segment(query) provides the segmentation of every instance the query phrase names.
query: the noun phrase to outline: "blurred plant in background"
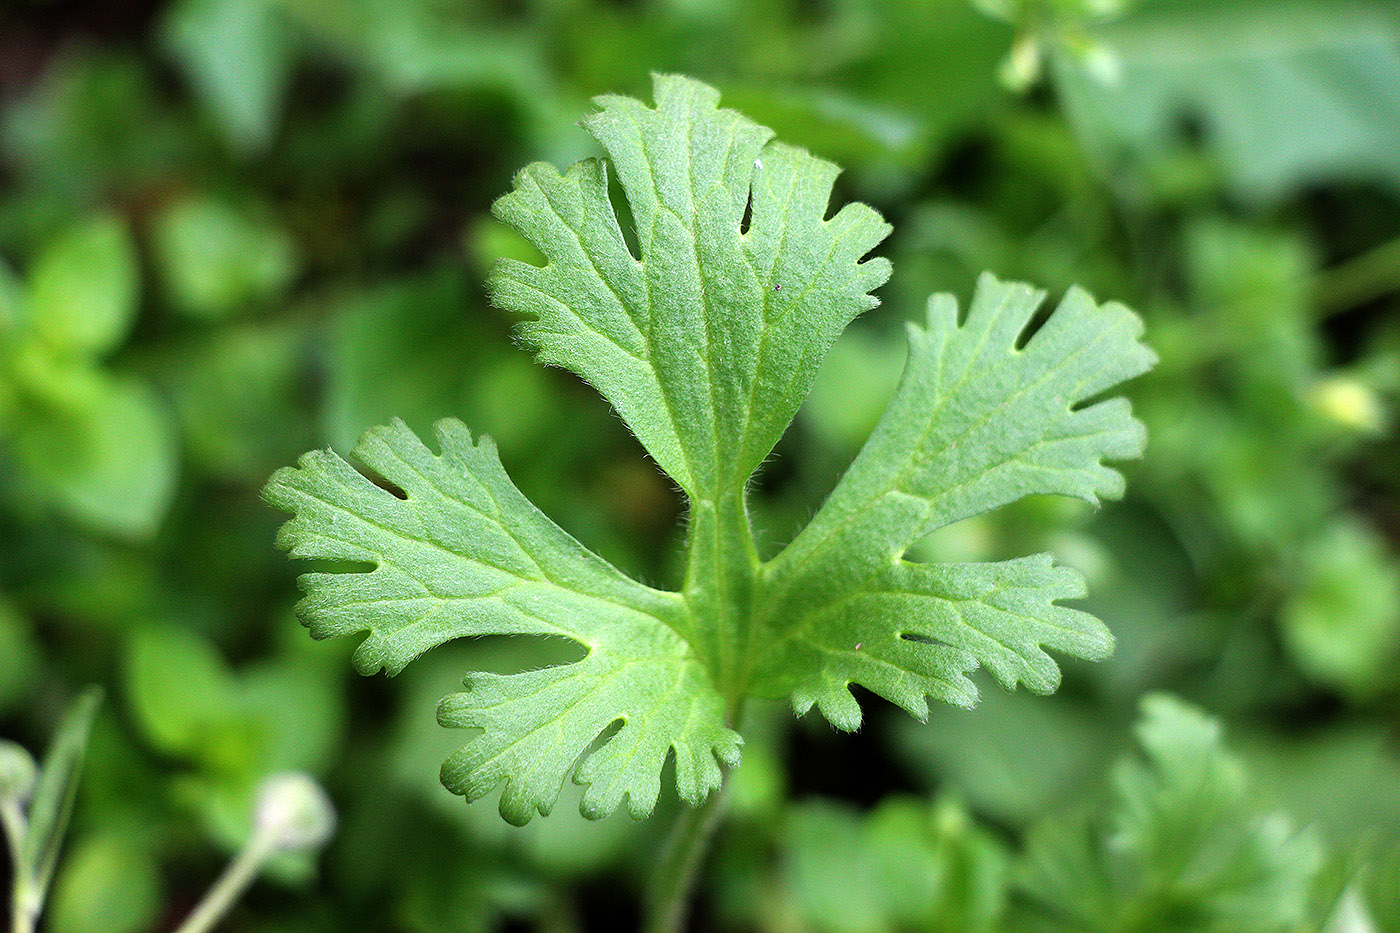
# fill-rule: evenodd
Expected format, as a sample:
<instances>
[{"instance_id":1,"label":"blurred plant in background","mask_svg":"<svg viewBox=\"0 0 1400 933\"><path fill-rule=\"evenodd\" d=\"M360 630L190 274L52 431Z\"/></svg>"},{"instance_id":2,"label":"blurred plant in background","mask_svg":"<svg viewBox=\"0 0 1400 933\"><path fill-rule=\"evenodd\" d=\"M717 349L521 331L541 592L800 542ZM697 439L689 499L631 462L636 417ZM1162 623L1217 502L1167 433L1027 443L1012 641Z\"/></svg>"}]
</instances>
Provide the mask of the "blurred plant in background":
<instances>
[{"instance_id":1,"label":"blurred plant in background","mask_svg":"<svg viewBox=\"0 0 1400 933\"><path fill-rule=\"evenodd\" d=\"M362 429L400 414L418 432L452 414L497 437L517 485L574 535L643 580L674 578L678 499L599 398L566 374L535 368L481 292L489 261L530 250L485 213L519 164L593 154L572 122L596 92L645 93L649 71L684 71L720 87L730 105L845 168L839 198L867 200L894 223L886 314L858 321L836 346L808 403L759 481L760 525L774 544L792 535L860 445L891 392L905 353L899 317L914 318L932 290L968 293L979 270L1122 299L1143 314L1162 365L1129 391L1152 439L1123 504L1098 516L1071 503L1035 501L964 523L922 545L929 557L995 560L1047 546L1091 577L1089 606L1120 638L1107 665L1069 665L1060 695L1031 701L991 689L979 711L937 710L926 727L870 706L858 738L754 712L768 755L747 754L697 920L729 929L1153 929L1230 928L1247 904L1259 930L1400 930L1400 446L1393 431L1400 380L1400 16L1388 2L824 0L538 0L517 4L436 0L180 0L126 4L25 0L0 14L0 735L37 748L83 683L107 687L47 916L55 931L174 929L245 835L258 785L273 772L302 769L323 778L341 808L341 831L320 862L278 860L226 925L241 930L607 928L631 924L636 879L666 821L584 823L567 804L521 831L501 824L491 801L465 807L432 777L459 740L419 714L469 668L511 670L552 660L506 639L448 646L393 681L352 679L340 647L308 644L291 616L294 571L270 545L279 517L256 500L266 474L311 446L347 450ZM1210 881L1213 913L1167 922L1171 877ZM1243 875L1205 877L1158 857L1171 851L1225 851ZM1214 783L1208 806L1180 808L1178 780L1193 767ZM839 911L825 900L839 883L858 893ZM1070 811L1104 800L1086 824Z\"/></svg>"}]
</instances>

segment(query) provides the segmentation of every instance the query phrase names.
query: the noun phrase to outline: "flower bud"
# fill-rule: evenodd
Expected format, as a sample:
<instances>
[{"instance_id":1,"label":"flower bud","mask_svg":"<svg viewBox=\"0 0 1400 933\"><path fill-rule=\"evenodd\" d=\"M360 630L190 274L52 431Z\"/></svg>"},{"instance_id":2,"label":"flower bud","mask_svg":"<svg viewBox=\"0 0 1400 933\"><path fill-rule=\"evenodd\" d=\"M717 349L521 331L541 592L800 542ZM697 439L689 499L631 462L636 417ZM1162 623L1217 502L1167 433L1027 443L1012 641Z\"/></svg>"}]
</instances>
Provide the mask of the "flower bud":
<instances>
[{"instance_id":1,"label":"flower bud","mask_svg":"<svg viewBox=\"0 0 1400 933\"><path fill-rule=\"evenodd\" d=\"M259 789L255 819L256 831L270 840L276 849L284 851L319 848L327 843L334 833L336 824L335 809L327 794L313 778L303 773L294 772L274 775L266 779Z\"/></svg>"},{"instance_id":2,"label":"flower bud","mask_svg":"<svg viewBox=\"0 0 1400 933\"><path fill-rule=\"evenodd\" d=\"M1043 60L1041 44L1038 37L1027 32L1016 39L1009 54L1003 59L998 71L999 81L1009 90L1016 93L1024 93L1041 79L1043 68Z\"/></svg>"},{"instance_id":3,"label":"flower bud","mask_svg":"<svg viewBox=\"0 0 1400 933\"><path fill-rule=\"evenodd\" d=\"M29 799L37 780L38 768L33 758L26 749L16 743L6 740L0 740L0 800L24 803Z\"/></svg>"},{"instance_id":4,"label":"flower bud","mask_svg":"<svg viewBox=\"0 0 1400 933\"><path fill-rule=\"evenodd\" d=\"M1333 375L1318 381L1311 389L1308 400L1313 409L1329 420L1347 429L1365 433L1375 434L1384 432L1387 422L1386 413L1380 400L1372 389L1361 381L1341 375Z\"/></svg>"}]
</instances>

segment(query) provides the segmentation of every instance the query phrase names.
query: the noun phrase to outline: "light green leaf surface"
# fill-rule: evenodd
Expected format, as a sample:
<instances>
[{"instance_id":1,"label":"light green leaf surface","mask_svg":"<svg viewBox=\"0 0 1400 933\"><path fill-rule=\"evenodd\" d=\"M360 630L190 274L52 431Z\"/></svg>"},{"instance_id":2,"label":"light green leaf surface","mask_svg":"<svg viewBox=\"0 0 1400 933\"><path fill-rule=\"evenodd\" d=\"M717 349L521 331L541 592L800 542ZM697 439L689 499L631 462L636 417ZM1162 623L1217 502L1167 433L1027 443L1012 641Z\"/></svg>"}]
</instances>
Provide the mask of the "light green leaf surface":
<instances>
[{"instance_id":1,"label":"light green leaf surface","mask_svg":"<svg viewBox=\"0 0 1400 933\"><path fill-rule=\"evenodd\" d=\"M536 812L548 813L581 756L578 779L593 782L583 801L584 812L601 815L617 808L624 796L635 817L649 814L659 792L659 772L669 752L676 755L678 788L685 799L696 803L720 783L720 763L737 763L739 737L723 725L724 704L682 634L690 624L681 598L634 583L569 536L530 504L510 482L489 439L474 440L460 423L445 420L437 425L438 455L426 448L401 421L367 432L353 456L405 492L404 499L376 486L331 452L314 452L274 476L265 493L270 502L297 515L281 531L280 542L295 557L374 562L369 573L305 574L301 615L317 638L368 630L354 660L361 673L397 672L422 652L454 638L490 634L521 634L569 638L588 650L578 662L513 675L471 674L464 693L445 698L439 713L444 724L485 730L444 766L444 783L473 800L506 781L500 811L511 822L524 823ZM599 735L620 720L621 728L590 752Z\"/></svg>"},{"instance_id":2,"label":"light green leaf surface","mask_svg":"<svg viewBox=\"0 0 1400 933\"><path fill-rule=\"evenodd\" d=\"M896 929L983 933L1005 929L1002 919L1006 895L1007 856L993 837L976 827L961 806L950 799L935 803L902 796L888 796L866 813L819 797L792 805L780 831L779 868L790 910L801 920L800 929L830 933L882 933Z\"/></svg>"},{"instance_id":3,"label":"light green leaf surface","mask_svg":"<svg viewBox=\"0 0 1400 933\"><path fill-rule=\"evenodd\" d=\"M1133 313L1074 289L1027 342L1020 340L1044 296L1024 286L983 278L964 323L949 295L932 300L927 329L913 328L906 376L868 444L818 515L784 552L765 564L756 551L743 498L746 484L791 420L830 344L888 274L887 262L861 259L888 231L872 210L855 204L824 220L835 167L769 140L769 131L717 106L716 91L686 78L656 78L657 108L610 96L585 124L609 151L636 222L641 258L632 257L609 199L607 161L587 160L561 174L546 165L530 166L495 209L546 255L546 266L503 259L492 280L496 302L526 316L520 332L543 360L570 368L597 386L691 499L685 583L679 592L662 592L630 580L556 526L514 488L488 439L475 439L456 421L438 422L436 453L401 422L367 432L352 456L387 483L383 489L330 451L316 451L272 477L266 499L293 515L278 540L295 557L357 562L368 569L306 574L300 614L316 638L368 632L355 657L361 672L396 672L424 652L455 638L503 633L568 639L585 654L577 661L514 674L474 673L439 708L440 722L482 731L442 769L446 786L474 800L505 783L500 811L514 823L550 811L568 777L588 785L581 806L587 816L604 816L625 802L635 817L652 811L663 765L673 756L680 796L694 804L720 784L722 765L737 764L740 737L730 728L748 695L789 696L799 714L815 705L840 729L861 722L850 684L858 683L923 718L929 696L967 706L977 698L968 674L981 664L1002 684L1051 692L1060 675L1047 650L1103 658L1113 643L1102 623L1057 601L1083 596L1083 581L1044 555L995 564L925 565L903 559L910 545L939 527L1037 492L1097 499L1121 494L1123 478L1102 462L1137 456L1145 438L1124 401L1094 398L1152 365Z\"/></svg>"},{"instance_id":4,"label":"light green leaf surface","mask_svg":"<svg viewBox=\"0 0 1400 933\"><path fill-rule=\"evenodd\" d=\"M771 132L730 110L719 109L717 91L677 75L656 77L656 110L628 97L599 97L602 110L583 121L612 159L580 161L562 175L548 164L530 165L517 176L515 190L498 201L494 213L526 236L549 260L543 268L508 259L500 262L490 284L495 304L530 318L519 333L545 362L571 369L594 385L612 403L654 458L694 498L708 498L743 485L777 442L810 388L822 358L849 321L878 303L868 293L889 278L887 260L862 260L890 229L870 207L852 203L825 220L836 167L796 148L770 141ZM609 168L617 173L635 222L640 258L632 257L609 201Z\"/></svg>"},{"instance_id":5,"label":"light green leaf surface","mask_svg":"<svg viewBox=\"0 0 1400 933\"><path fill-rule=\"evenodd\" d=\"M229 315L252 305L272 299L288 285L298 266L294 243L286 233L216 199L205 197L192 197L175 201L162 212L153 231L156 256L175 309L195 317L212 319Z\"/></svg>"},{"instance_id":6,"label":"light green leaf surface","mask_svg":"<svg viewBox=\"0 0 1400 933\"><path fill-rule=\"evenodd\" d=\"M169 7L163 29L164 41L215 122L233 148L241 152L259 152L269 144L277 127L294 59L291 32L277 0L181 0Z\"/></svg>"},{"instance_id":7,"label":"light green leaf surface","mask_svg":"<svg viewBox=\"0 0 1400 933\"><path fill-rule=\"evenodd\" d=\"M1139 456L1146 436L1123 399L1084 403L1153 365L1154 355L1137 341L1141 321L1121 304L1096 304L1084 291L1073 289L1022 348L1015 345L1045 297L1027 286L983 275L964 323L952 296L935 296L929 303L927 327L910 327L910 355L901 385L873 435L817 515L768 569L764 621L776 646L760 669L758 690L791 696L799 714L815 704L835 726L855 728L861 711L846 686L857 682L923 719L927 696L970 707L978 693L966 674L981 663L1008 689L1022 682L1037 693L1053 692L1060 675L1045 647L1088 658L1107 657L1113 642L1102 622L1055 602L1084 596L1082 579L1045 555L993 564L923 565L903 559L907 548L936 529L1031 494L1060 494L1095 501L1122 495L1123 477L1102 462Z\"/></svg>"},{"instance_id":8,"label":"light green leaf surface","mask_svg":"<svg viewBox=\"0 0 1400 933\"><path fill-rule=\"evenodd\" d=\"M102 216L63 233L46 245L36 260L29 277L28 319L31 327L53 350L74 355L106 353L122 343L134 319L139 289L139 269L135 248L124 222L113 216Z\"/></svg>"},{"instance_id":9,"label":"light green leaf surface","mask_svg":"<svg viewBox=\"0 0 1400 933\"><path fill-rule=\"evenodd\" d=\"M98 530L132 538L146 538L155 532L172 499L177 476L176 439L167 413L147 384L127 378L108 378L103 372L72 372L75 381L91 382L91 390L74 397L77 404L61 409L34 412L19 424L15 440L18 457L49 499L75 520Z\"/></svg>"},{"instance_id":10,"label":"light green leaf surface","mask_svg":"<svg viewBox=\"0 0 1400 933\"><path fill-rule=\"evenodd\" d=\"M1395 682L1396 659L1400 656L1400 563L1381 537L1364 524L1337 519L1305 547L1298 570L1299 584L1279 614L1284 643L1299 667L1310 677L1363 699Z\"/></svg>"}]
</instances>

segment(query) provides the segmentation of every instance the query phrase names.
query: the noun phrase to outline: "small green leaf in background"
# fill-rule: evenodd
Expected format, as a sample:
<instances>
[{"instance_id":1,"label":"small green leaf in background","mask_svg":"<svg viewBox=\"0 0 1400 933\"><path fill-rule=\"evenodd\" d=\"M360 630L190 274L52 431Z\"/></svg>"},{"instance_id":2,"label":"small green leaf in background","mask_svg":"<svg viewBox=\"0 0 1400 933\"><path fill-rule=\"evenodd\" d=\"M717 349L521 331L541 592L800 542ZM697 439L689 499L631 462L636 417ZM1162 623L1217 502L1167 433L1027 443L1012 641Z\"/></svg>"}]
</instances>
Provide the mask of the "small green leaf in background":
<instances>
[{"instance_id":1,"label":"small green leaf in background","mask_svg":"<svg viewBox=\"0 0 1400 933\"><path fill-rule=\"evenodd\" d=\"M200 336L190 345L182 345L168 359L159 379L172 396L191 470L203 470L223 480L248 482L265 472L265 465L295 454L312 434L313 413L298 400L305 376L309 339L306 331L281 323L228 326Z\"/></svg>"},{"instance_id":2,"label":"small green leaf in background","mask_svg":"<svg viewBox=\"0 0 1400 933\"><path fill-rule=\"evenodd\" d=\"M139 287L139 269L135 247L125 223L114 215L102 215L66 231L45 245L29 273L28 319L31 327L52 350L65 355L105 354L123 342L135 318Z\"/></svg>"},{"instance_id":3,"label":"small green leaf in background","mask_svg":"<svg viewBox=\"0 0 1400 933\"><path fill-rule=\"evenodd\" d=\"M1185 117L1200 121L1205 146L1218 160L1232 189L1252 199L1276 200L1325 175L1380 182L1400 190L1400 148L1395 147L1393 129L1400 117L1400 23L1389 4L1363 0L1347 3L1285 2L1143 3L1138 11L1094 30L1093 37L1117 59L1118 77L1112 81L1095 80L1075 55L1059 55L1057 79L1087 144L1109 159L1126 152L1143 164L1173 152Z\"/></svg>"},{"instance_id":4,"label":"small green leaf in background","mask_svg":"<svg viewBox=\"0 0 1400 933\"><path fill-rule=\"evenodd\" d=\"M208 747L228 739L219 735L218 724L231 718L228 702L234 688L232 679L215 647L193 631L172 627L150 627L131 636L126 662L126 691L129 707L147 741L164 754L198 759Z\"/></svg>"},{"instance_id":5,"label":"small green leaf in background","mask_svg":"<svg viewBox=\"0 0 1400 933\"><path fill-rule=\"evenodd\" d=\"M165 408L145 382L93 372L91 376L93 389L74 407L48 414L38 413L20 423L15 441L20 460L45 493L69 516L96 529L134 538L147 538L155 532L173 497L177 475L176 438Z\"/></svg>"},{"instance_id":6,"label":"small green leaf in background","mask_svg":"<svg viewBox=\"0 0 1400 933\"><path fill-rule=\"evenodd\" d=\"M871 811L862 815L847 805L818 799L794 805L782 832L781 869L793 913L800 919L801 929L835 933L879 933L892 930L944 930L962 933L990 933L999 929L1005 904L1006 853L993 837L973 825L966 812L954 801L929 802L897 796L885 798Z\"/></svg>"},{"instance_id":7,"label":"small green leaf in background","mask_svg":"<svg viewBox=\"0 0 1400 933\"><path fill-rule=\"evenodd\" d=\"M1368 698L1382 688L1396 683L1396 670L1400 655L1400 560L1374 531L1356 521L1339 521L1326 527L1318 538L1308 543L1300 562L1298 588L1282 611L1282 629L1287 647L1301 670L1321 683L1338 688L1359 698Z\"/></svg>"},{"instance_id":8,"label":"small green leaf in background","mask_svg":"<svg viewBox=\"0 0 1400 933\"><path fill-rule=\"evenodd\" d=\"M1031 829L1020 879L1028 924L1035 930L1170 930L1174 933L1287 933L1307 917L1313 880L1321 865L1321 847L1310 834L1295 832L1281 815L1260 813L1242 764L1223 746L1220 723L1174 697L1156 693L1144 699L1137 734L1142 754L1120 762L1113 775L1113 794L1106 810L1089 817L1049 818Z\"/></svg>"},{"instance_id":9,"label":"small green leaf in background","mask_svg":"<svg viewBox=\"0 0 1400 933\"><path fill-rule=\"evenodd\" d=\"M288 286L298 266L294 243L284 231L251 217L249 211L214 198L195 196L174 201L158 216L154 230L155 257L174 308L195 318L221 318L276 298Z\"/></svg>"},{"instance_id":10,"label":"small green leaf in background","mask_svg":"<svg viewBox=\"0 0 1400 933\"><path fill-rule=\"evenodd\" d=\"M158 865L148 847L140 840L140 829L119 826L105 828L100 834L81 840L65 856L54 887L49 922L54 933L139 933L153 929L162 907L162 886Z\"/></svg>"},{"instance_id":11,"label":"small green leaf in background","mask_svg":"<svg viewBox=\"0 0 1400 933\"><path fill-rule=\"evenodd\" d=\"M167 7L164 28L164 42L233 149L243 153L266 149L276 131L293 62L292 37L280 5L274 0L182 0Z\"/></svg>"},{"instance_id":12,"label":"small green leaf in background","mask_svg":"<svg viewBox=\"0 0 1400 933\"><path fill-rule=\"evenodd\" d=\"M17 887L35 907L42 904L55 870L75 798L92 726L103 697L101 688L90 687L78 696L67 711L43 759L38 783L28 810L28 828L22 843L17 871L23 875L23 884Z\"/></svg>"},{"instance_id":13,"label":"small green leaf in background","mask_svg":"<svg viewBox=\"0 0 1400 933\"><path fill-rule=\"evenodd\" d=\"M22 489L81 524L98 531L130 539L148 539L158 527L173 496L178 474L174 429L164 405L144 380L110 372L99 360L124 342L136 316L140 272L135 247L124 222L112 214L100 214L44 243L30 265L27 292L15 327L0 331L0 424L21 468ZM11 289L0 287L0 304Z\"/></svg>"},{"instance_id":14,"label":"small green leaf in background","mask_svg":"<svg viewBox=\"0 0 1400 933\"><path fill-rule=\"evenodd\" d=\"M240 804L256 783L272 771L317 770L325 766L341 727L341 705L328 664L304 663L294 655L257 661L236 672L229 669L213 642L191 630L172 626L151 626L133 634L128 642L125 674L128 705L145 739L159 752L194 765L201 780L226 786L235 805ZM304 711L298 716L284 715L289 707Z\"/></svg>"}]
</instances>

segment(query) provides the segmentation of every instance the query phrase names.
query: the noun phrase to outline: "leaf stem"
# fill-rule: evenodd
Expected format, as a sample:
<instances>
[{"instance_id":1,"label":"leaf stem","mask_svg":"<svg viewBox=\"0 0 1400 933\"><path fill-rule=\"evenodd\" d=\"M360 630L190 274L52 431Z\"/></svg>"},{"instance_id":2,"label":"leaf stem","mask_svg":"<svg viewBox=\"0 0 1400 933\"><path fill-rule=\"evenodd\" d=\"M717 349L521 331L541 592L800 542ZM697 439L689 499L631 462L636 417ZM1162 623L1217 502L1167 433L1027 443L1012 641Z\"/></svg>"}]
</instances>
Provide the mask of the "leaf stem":
<instances>
[{"instance_id":1,"label":"leaf stem","mask_svg":"<svg viewBox=\"0 0 1400 933\"><path fill-rule=\"evenodd\" d=\"M183 924L177 929L176 933L208 933L224 916L255 878L274 849L274 841L268 834L259 832L254 834Z\"/></svg>"},{"instance_id":2,"label":"leaf stem","mask_svg":"<svg viewBox=\"0 0 1400 933\"><path fill-rule=\"evenodd\" d=\"M672 828L655 871L651 876L646 894L643 930L647 933L679 933L683 929L694 888L698 880L699 870L723 815L729 782L727 781L700 806L684 808Z\"/></svg>"}]
</instances>

